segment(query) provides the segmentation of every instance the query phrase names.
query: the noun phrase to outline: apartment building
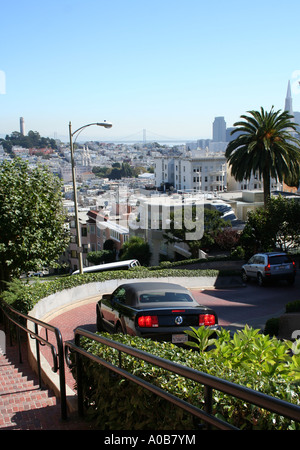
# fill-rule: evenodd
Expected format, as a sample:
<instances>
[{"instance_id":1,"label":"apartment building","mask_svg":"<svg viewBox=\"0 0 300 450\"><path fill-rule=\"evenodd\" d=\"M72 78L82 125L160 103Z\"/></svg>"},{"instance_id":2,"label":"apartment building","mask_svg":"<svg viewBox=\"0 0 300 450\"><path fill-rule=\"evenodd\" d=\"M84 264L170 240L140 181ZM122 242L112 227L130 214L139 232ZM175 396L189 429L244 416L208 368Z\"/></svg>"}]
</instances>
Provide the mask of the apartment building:
<instances>
[{"instance_id":1,"label":"apartment building","mask_svg":"<svg viewBox=\"0 0 300 450\"><path fill-rule=\"evenodd\" d=\"M176 157L170 158L161 156L154 159L155 173L155 186L167 188L171 185L174 190L185 192L223 192L230 191L234 192L248 190L253 191L261 191L263 188L263 181L258 173L252 174L249 180L245 179L241 181L237 181L231 174L231 170L227 163L224 152L211 152L208 149L192 152L192 156L186 157ZM286 191L287 187L275 179L271 179L271 190Z\"/></svg>"},{"instance_id":2,"label":"apartment building","mask_svg":"<svg viewBox=\"0 0 300 450\"><path fill-rule=\"evenodd\" d=\"M102 251L106 240L111 239L114 243L117 254L124 244L129 238L129 229L126 227L113 220L109 220L101 211L88 210L90 211L79 211L79 223L81 238L81 245L83 257L83 266L87 267L90 265L87 259L87 254L92 251ZM78 269L78 263L75 218L70 219L71 241L69 247L69 263L72 270L73 271Z\"/></svg>"},{"instance_id":3,"label":"apartment building","mask_svg":"<svg viewBox=\"0 0 300 450\"><path fill-rule=\"evenodd\" d=\"M155 183L156 187L166 186L166 184L172 185L176 191L191 192L195 192L199 191L204 192L222 191L226 190L227 185L226 159L223 152L209 152L208 150L200 151L193 152L192 156L167 158L169 157L157 157L154 159L155 173Z\"/></svg>"}]
</instances>

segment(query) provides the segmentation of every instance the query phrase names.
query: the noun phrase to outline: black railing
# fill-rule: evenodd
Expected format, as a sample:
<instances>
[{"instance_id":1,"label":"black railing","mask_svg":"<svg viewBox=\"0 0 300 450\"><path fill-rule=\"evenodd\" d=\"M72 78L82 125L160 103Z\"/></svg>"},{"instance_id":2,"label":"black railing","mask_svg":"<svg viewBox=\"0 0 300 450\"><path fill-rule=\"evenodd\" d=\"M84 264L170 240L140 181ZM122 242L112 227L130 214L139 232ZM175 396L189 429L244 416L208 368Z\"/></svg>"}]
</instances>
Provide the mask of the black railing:
<instances>
[{"instance_id":1,"label":"black railing","mask_svg":"<svg viewBox=\"0 0 300 450\"><path fill-rule=\"evenodd\" d=\"M8 304L0 303L0 308L3 314L5 330L7 334L7 320L9 323L9 331L10 345L12 345L12 329L11 324L14 324L16 328L16 335L18 343L19 355L19 362L22 363L21 338L21 330L27 334L29 338L36 340L36 354L37 370L39 382L39 387L42 388L41 362L40 355L40 346L45 346L49 347L52 355L52 371L55 373L59 372L60 390L61 416L62 420L67 420L66 390L64 358L63 343L61 334L59 329L26 314L19 312ZM55 336L56 340L56 345L53 345L48 338L48 332L52 332ZM34 324L34 330L27 328L27 326ZM42 337L41 333L42 329L45 330L45 337Z\"/></svg>"},{"instance_id":2,"label":"black railing","mask_svg":"<svg viewBox=\"0 0 300 450\"><path fill-rule=\"evenodd\" d=\"M164 359L93 333L79 327L75 331L75 340L65 342L65 355L68 366L72 365L70 358L70 353L75 352L76 359L75 362L77 373L78 411L80 416L84 416L84 407L82 373L81 367L82 363L82 356L86 357L124 377L185 410L193 415L207 424L208 428L213 427L226 430L232 429L236 430L239 429L224 421L219 419L213 415L213 390L217 390L236 398L283 416L297 422L300 422L300 407L285 401L267 395L242 386ZM150 383L149 383L125 370L122 367L121 353L127 354L192 380L204 386L204 409L198 408ZM119 366L116 366L105 360L83 349L80 345L80 337L85 337L115 349L119 350Z\"/></svg>"}]
</instances>

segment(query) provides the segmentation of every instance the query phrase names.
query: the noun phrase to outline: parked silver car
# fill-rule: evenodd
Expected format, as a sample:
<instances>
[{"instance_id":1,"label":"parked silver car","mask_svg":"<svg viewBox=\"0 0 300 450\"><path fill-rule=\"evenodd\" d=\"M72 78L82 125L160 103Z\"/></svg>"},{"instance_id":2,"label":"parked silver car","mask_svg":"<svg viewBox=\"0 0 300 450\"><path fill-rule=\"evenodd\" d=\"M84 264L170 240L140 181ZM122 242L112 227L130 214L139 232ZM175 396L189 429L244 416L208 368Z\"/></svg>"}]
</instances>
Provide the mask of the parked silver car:
<instances>
[{"instance_id":1,"label":"parked silver car","mask_svg":"<svg viewBox=\"0 0 300 450\"><path fill-rule=\"evenodd\" d=\"M242 278L244 282L251 278L257 279L259 285L262 286L266 281L277 280L285 280L291 285L295 282L296 269L296 265L286 253L278 252L270 252L266 253L260 253L253 255L246 264L242 266Z\"/></svg>"}]
</instances>

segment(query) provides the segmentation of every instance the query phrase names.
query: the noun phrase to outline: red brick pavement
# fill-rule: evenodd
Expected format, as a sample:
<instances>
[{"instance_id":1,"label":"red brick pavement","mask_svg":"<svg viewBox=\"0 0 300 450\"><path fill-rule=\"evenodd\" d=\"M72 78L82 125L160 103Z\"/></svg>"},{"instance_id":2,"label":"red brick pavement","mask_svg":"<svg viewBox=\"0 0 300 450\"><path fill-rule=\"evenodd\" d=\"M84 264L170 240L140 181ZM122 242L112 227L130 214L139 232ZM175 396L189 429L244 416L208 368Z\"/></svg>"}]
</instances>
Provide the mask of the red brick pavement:
<instances>
[{"instance_id":1,"label":"red brick pavement","mask_svg":"<svg viewBox=\"0 0 300 450\"><path fill-rule=\"evenodd\" d=\"M61 421L61 413L60 402L51 390L46 388L40 389L37 376L30 367L27 359L26 348L23 343L22 354L22 363L19 362L18 346L6 346L6 355L0 354L0 430L89 430L91 425L79 420L77 416L70 416L67 421Z\"/></svg>"},{"instance_id":2,"label":"red brick pavement","mask_svg":"<svg viewBox=\"0 0 300 450\"><path fill-rule=\"evenodd\" d=\"M74 339L74 330L76 327L83 326L93 332L96 332L96 300L90 303L83 303L70 309L68 307L65 312L62 312L51 319L47 320L47 323L59 329L61 333L63 342ZM74 391L74 379L68 368L66 366L66 384ZM51 366L52 364L52 356L49 348L45 347L41 349L44 356ZM51 343L55 344L55 336L48 332L48 338Z\"/></svg>"}]
</instances>

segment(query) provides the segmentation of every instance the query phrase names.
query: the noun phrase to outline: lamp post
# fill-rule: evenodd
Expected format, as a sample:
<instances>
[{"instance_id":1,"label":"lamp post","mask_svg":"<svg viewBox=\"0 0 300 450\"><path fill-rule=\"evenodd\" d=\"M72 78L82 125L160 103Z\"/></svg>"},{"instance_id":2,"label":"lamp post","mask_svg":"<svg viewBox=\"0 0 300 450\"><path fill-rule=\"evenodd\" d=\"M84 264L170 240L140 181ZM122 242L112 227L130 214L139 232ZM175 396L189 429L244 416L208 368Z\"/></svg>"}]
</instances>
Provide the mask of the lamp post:
<instances>
[{"instance_id":1,"label":"lamp post","mask_svg":"<svg viewBox=\"0 0 300 450\"><path fill-rule=\"evenodd\" d=\"M111 128L112 124L106 121L99 123L91 123L83 126L79 128L73 132L72 131L71 120L69 123L69 130L70 146L71 156L72 174L73 188L74 196L75 218L77 238L77 250L80 274L84 273L83 272L82 250L81 243L81 239L79 223L78 209L77 198L77 190L76 181L75 166L74 155L73 140L73 136L77 133L88 127L93 125L102 126L105 128Z\"/></svg>"}]
</instances>

